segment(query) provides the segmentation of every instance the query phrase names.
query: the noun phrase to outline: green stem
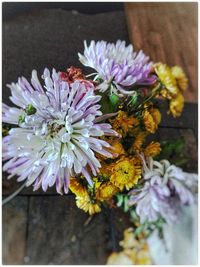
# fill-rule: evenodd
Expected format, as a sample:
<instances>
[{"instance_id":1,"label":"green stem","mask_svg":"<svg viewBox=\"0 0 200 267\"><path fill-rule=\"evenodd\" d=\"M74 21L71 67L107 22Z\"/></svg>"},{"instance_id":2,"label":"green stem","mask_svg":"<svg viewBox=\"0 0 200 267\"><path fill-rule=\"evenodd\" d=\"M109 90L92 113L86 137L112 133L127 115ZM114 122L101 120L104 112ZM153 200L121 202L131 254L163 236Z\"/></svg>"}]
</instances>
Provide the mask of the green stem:
<instances>
[{"instance_id":1,"label":"green stem","mask_svg":"<svg viewBox=\"0 0 200 267\"><path fill-rule=\"evenodd\" d=\"M24 184L23 183L21 187L20 187L13 193L6 198L2 200L2 206L9 202L10 201L23 190L26 184L26 181Z\"/></svg>"},{"instance_id":2,"label":"green stem","mask_svg":"<svg viewBox=\"0 0 200 267\"><path fill-rule=\"evenodd\" d=\"M141 107L152 98L160 91L161 88L162 90L162 85L160 82L156 87L152 89L152 92L150 96L145 99L143 103L140 104L137 108L137 109Z\"/></svg>"}]
</instances>

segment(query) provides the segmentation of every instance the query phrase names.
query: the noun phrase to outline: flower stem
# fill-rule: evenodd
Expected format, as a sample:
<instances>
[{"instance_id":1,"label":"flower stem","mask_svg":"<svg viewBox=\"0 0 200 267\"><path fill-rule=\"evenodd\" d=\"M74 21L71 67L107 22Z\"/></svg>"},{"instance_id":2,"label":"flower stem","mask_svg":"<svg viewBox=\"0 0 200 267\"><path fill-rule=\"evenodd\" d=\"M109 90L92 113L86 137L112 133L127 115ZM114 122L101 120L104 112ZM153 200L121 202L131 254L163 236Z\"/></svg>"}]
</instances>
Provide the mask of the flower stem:
<instances>
[{"instance_id":1,"label":"flower stem","mask_svg":"<svg viewBox=\"0 0 200 267\"><path fill-rule=\"evenodd\" d=\"M147 102L153 97L157 94L162 87L162 85L160 82L156 87L152 89L152 91L151 95L144 100L137 108L137 109L141 107L142 106Z\"/></svg>"},{"instance_id":2,"label":"flower stem","mask_svg":"<svg viewBox=\"0 0 200 267\"><path fill-rule=\"evenodd\" d=\"M2 206L9 202L10 201L18 194L22 191L26 184L26 181L25 183L20 186L22 187L20 187L13 193L6 198L2 200Z\"/></svg>"}]
</instances>

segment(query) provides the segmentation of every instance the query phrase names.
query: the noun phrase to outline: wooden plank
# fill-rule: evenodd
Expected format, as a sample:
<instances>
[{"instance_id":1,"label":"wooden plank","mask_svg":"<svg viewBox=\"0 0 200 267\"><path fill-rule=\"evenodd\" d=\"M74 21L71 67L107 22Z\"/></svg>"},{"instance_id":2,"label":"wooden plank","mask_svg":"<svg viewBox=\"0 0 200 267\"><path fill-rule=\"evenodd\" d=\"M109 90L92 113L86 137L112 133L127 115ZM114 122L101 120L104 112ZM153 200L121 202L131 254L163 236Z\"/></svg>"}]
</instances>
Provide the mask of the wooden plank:
<instances>
[{"instance_id":1,"label":"wooden plank","mask_svg":"<svg viewBox=\"0 0 200 267\"><path fill-rule=\"evenodd\" d=\"M198 148L195 136L192 130L190 129L185 129L165 128L159 128L158 135L159 133L159 141L169 141L175 139L179 139L177 138L183 137L185 141L185 144L183 152L184 158L188 160L187 161L182 168L184 169L184 171L197 173L198 171ZM168 159L169 161L171 160L169 159Z\"/></svg>"},{"instance_id":2,"label":"wooden plank","mask_svg":"<svg viewBox=\"0 0 200 267\"><path fill-rule=\"evenodd\" d=\"M26 247L26 239L27 219L28 197L20 197L18 196L7 204L2 208L2 263L8 265L24 264L25 251Z\"/></svg>"},{"instance_id":3,"label":"wooden plank","mask_svg":"<svg viewBox=\"0 0 200 267\"><path fill-rule=\"evenodd\" d=\"M198 60L197 51L198 51L197 42L198 2L182 3L129 3L131 2L125 4L125 9L130 39L136 50L142 49L155 62L161 61L171 66L176 65L180 65L185 71L189 79L189 88L184 94L187 102L197 102L198 96L198 85L197 78Z\"/></svg>"},{"instance_id":4,"label":"wooden plank","mask_svg":"<svg viewBox=\"0 0 200 267\"><path fill-rule=\"evenodd\" d=\"M87 226L83 226L89 216L76 207L75 204L74 197L70 196L64 197L43 196L41 197L31 197L30 201L28 234L26 258L29 259L28 264L66 264L105 264L107 255L106 248L106 234L108 226L106 223L105 218L103 214L97 214Z\"/></svg>"},{"instance_id":5,"label":"wooden plank","mask_svg":"<svg viewBox=\"0 0 200 267\"><path fill-rule=\"evenodd\" d=\"M193 103L185 103L185 104L181 117L173 118L173 116L169 114L167 114L168 109L168 103L166 102L159 102L158 105L160 111L161 111L162 116L161 123L158 125L161 127L167 128L188 129L192 129L197 143L198 141L198 105Z\"/></svg>"},{"instance_id":6,"label":"wooden plank","mask_svg":"<svg viewBox=\"0 0 200 267\"><path fill-rule=\"evenodd\" d=\"M198 173L198 147L195 136L194 135L192 130L191 129L183 130L180 129L179 132L181 136L183 136L186 142L186 145L183 153L184 153L189 159L185 166L185 170L186 170L189 172L193 172Z\"/></svg>"}]
</instances>

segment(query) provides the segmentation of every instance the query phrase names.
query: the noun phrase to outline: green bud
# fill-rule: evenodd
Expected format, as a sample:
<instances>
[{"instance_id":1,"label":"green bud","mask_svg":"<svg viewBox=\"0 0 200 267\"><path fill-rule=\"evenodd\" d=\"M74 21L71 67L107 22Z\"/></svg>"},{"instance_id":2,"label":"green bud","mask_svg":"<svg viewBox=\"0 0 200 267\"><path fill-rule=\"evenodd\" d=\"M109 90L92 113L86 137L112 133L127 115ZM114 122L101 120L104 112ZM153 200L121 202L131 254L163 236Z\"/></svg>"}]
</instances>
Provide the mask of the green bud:
<instances>
[{"instance_id":1,"label":"green bud","mask_svg":"<svg viewBox=\"0 0 200 267\"><path fill-rule=\"evenodd\" d=\"M27 115L31 115L35 114L37 110L36 110L35 106L34 108L32 104L28 104L25 110L25 113L26 111Z\"/></svg>"},{"instance_id":2,"label":"green bud","mask_svg":"<svg viewBox=\"0 0 200 267\"><path fill-rule=\"evenodd\" d=\"M117 95L113 94L109 96L110 101L113 107L114 105L114 107L118 104L119 100L119 97Z\"/></svg>"},{"instance_id":3,"label":"green bud","mask_svg":"<svg viewBox=\"0 0 200 267\"><path fill-rule=\"evenodd\" d=\"M18 119L18 123L21 124L19 123L24 123L25 121L25 116L24 115L20 115Z\"/></svg>"}]
</instances>

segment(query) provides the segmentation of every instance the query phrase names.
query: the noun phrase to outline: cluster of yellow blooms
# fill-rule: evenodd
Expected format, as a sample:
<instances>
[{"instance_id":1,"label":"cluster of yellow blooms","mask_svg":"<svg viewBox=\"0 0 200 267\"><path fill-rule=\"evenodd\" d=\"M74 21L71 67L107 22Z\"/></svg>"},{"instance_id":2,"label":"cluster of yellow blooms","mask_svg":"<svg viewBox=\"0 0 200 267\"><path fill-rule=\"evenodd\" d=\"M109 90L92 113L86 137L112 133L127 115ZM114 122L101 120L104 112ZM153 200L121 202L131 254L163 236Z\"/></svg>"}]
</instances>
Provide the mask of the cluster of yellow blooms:
<instances>
[{"instance_id":1,"label":"cluster of yellow blooms","mask_svg":"<svg viewBox=\"0 0 200 267\"><path fill-rule=\"evenodd\" d=\"M145 239L141 239L137 240L134 235L134 232L132 228L129 228L124 231L124 239L119 243L123 250L119 252L113 252L109 257L107 261L107 265L151 265L152 263L148 246Z\"/></svg>"},{"instance_id":2,"label":"cluster of yellow blooms","mask_svg":"<svg viewBox=\"0 0 200 267\"><path fill-rule=\"evenodd\" d=\"M169 110L171 114L175 117L177 117L181 115L184 105L184 100L183 93L187 88L188 84L188 80L183 70L179 66L175 66L171 68L165 64L160 63L156 63L154 66L155 71L159 79L163 86L163 88L161 91L161 95L169 100Z\"/></svg>"},{"instance_id":3,"label":"cluster of yellow blooms","mask_svg":"<svg viewBox=\"0 0 200 267\"><path fill-rule=\"evenodd\" d=\"M80 179L72 178L70 181L70 189L76 196L76 203L79 208L92 215L101 211L101 204L106 202L112 204L111 200L113 196L122 191L131 189L135 185L136 185L141 177L142 171L142 163L140 158L137 153L142 152L145 156L149 156L153 157L159 154L161 149L159 143L155 142L150 143L147 147L143 147L146 136L150 133L154 133L156 130L161 118L160 112L151 105L146 106L148 111L148 115L143 116L140 121L132 115L128 115L125 111L119 111L118 115L114 119L110 119L113 129L121 133L122 138L110 137L106 139L112 145L112 152L117 155L112 158L113 159L99 158L101 166L98 176L93 178L93 185L92 187L85 183L84 179ZM123 144L124 139L129 135L134 139L129 149L125 150ZM141 132L141 123L143 123L144 130Z\"/></svg>"}]
</instances>

